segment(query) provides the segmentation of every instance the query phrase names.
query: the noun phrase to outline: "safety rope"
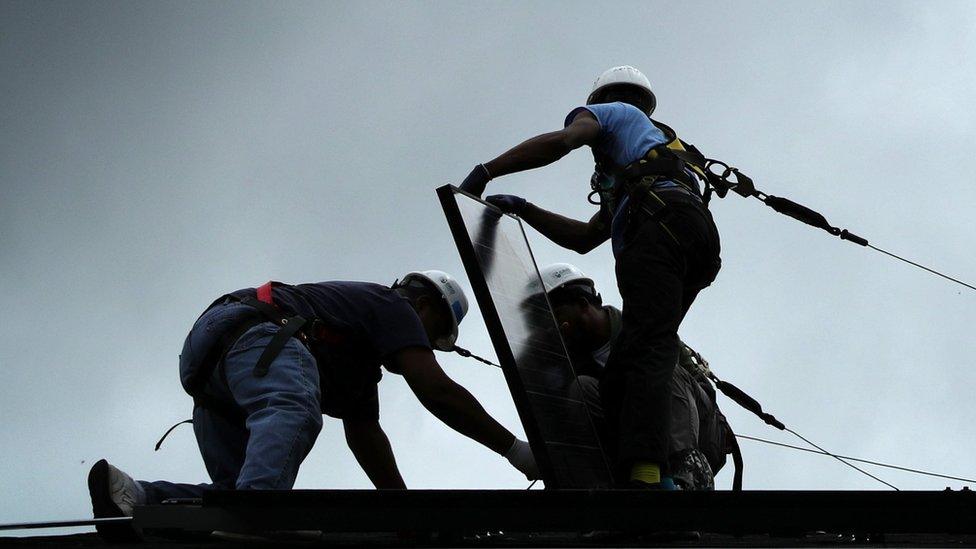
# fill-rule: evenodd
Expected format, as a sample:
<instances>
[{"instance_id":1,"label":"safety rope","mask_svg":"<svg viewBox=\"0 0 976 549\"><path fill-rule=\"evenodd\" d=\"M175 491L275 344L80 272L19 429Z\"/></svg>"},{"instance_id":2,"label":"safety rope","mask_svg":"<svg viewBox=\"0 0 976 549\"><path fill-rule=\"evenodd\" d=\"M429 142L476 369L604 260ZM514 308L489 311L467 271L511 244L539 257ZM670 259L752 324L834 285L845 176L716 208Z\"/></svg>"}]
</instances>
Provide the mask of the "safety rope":
<instances>
[{"instance_id":1,"label":"safety rope","mask_svg":"<svg viewBox=\"0 0 976 549\"><path fill-rule=\"evenodd\" d=\"M941 277L971 289L976 290L976 286L971 285L920 264L914 262L887 251L869 244L868 247L899 260L927 271Z\"/></svg>"},{"instance_id":2,"label":"safety rope","mask_svg":"<svg viewBox=\"0 0 976 549\"><path fill-rule=\"evenodd\" d=\"M786 428L786 431L791 433L821 452L834 458L844 464L881 483L897 491L901 491L897 487L890 483L850 463L839 456L829 452L815 444L792 429Z\"/></svg>"},{"instance_id":3,"label":"safety rope","mask_svg":"<svg viewBox=\"0 0 976 549\"><path fill-rule=\"evenodd\" d=\"M458 354L463 357L467 358L471 358L485 364L500 368L501 366L491 361L481 357L472 353L468 350L455 345L452 351Z\"/></svg>"},{"instance_id":4,"label":"safety rope","mask_svg":"<svg viewBox=\"0 0 976 549\"><path fill-rule=\"evenodd\" d=\"M842 456L838 456L829 452L786 426L772 415L764 411L760 403L733 384L721 380L713 373L707 370L707 362L705 367L708 372L708 376L720 391L735 402L761 419L770 426L789 432L796 436L825 455L829 455L848 466L877 481L897 491L897 487L870 473L844 460ZM500 368L500 366L488 360L478 356L465 349L455 345L452 351L466 358L472 358L486 364Z\"/></svg>"},{"instance_id":5,"label":"safety rope","mask_svg":"<svg viewBox=\"0 0 976 549\"><path fill-rule=\"evenodd\" d=\"M848 456L838 455L838 457L848 460L917 474L972 483L976 483L976 479L965 478L900 466L886 463ZM737 438L745 439L768 444L820 455L830 455L830 454L820 451L770 440L746 435L736 434Z\"/></svg>"},{"instance_id":6,"label":"safety rope","mask_svg":"<svg viewBox=\"0 0 976 549\"><path fill-rule=\"evenodd\" d=\"M764 411L760 403L733 384L721 380L709 369L708 376L718 390L745 409L753 413L767 424L777 429L789 432L824 453L833 457L848 466L898 491L897 487L863 470L828 451L810 441L795 431L787 427L773 415Z\"/></svg>"},{"instance_id":7,"label":"safety rope","mask_svg":"<svg viewBox=\"0 0 976 549\"><path fill-rule=\"evenodd\" d=\"M756 189L752 180L736 168L717 160L705 159L705 171L709 191L714 188L719 197L724 197L730 189L743 197L753 197L780 213L817 228L824 230L832 235L859 245L870 248L955 283L976 291L976 286L957 279L931 268L871 245L868 240L847 230L832 226L823 215L807 207L787 199L766 194Z\"/></svg>"}]
</instances>

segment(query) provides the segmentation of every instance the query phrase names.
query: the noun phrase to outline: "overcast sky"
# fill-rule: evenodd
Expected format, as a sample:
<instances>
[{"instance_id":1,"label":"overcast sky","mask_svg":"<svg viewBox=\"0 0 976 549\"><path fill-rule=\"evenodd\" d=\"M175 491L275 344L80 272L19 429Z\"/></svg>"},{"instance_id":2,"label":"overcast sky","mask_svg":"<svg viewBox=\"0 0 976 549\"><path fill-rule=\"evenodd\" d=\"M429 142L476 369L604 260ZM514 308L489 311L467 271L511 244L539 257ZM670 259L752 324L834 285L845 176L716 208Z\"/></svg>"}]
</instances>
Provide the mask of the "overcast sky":
<instances>
[{"instance_id":1,"label":"overcast sky","mask_svg":"<svg viewBox=\"0 0 976 549\"><path fill-rule=\"evenodd\" d=\"M976 279L973 160L976 149L976 6L971 2L641 2L611 5L588 2L266 2L4 2L0 3L0 348L0 523L90 515L85 478L91 464L103 456L138 478L199 482L208 480L190 428L182 427L154 454L152 445L168 426L190 415L191 402L179 385L176 359L188 328L214 296L271 279L292 282L349 279L389 283L410 269L445 269L469 285L434 192L525 138L559 128L567 111L584 102L594 78L609 66L632 63L647 74L659 99L655 115L707 154L741 167L768 194L791 197L878 245L968 280ZM976 293L776 214L758 201L732 196L711 206L722 234L724 268L715 284L702 293L682 327L681 337L705 356L719 376L744 388L787 425L833 451L973 478L976 474L973 332ZM501 458L447 429L422 408L399 377L388 373L380 384L381 418L410 488L524 488L527 482ZM881 485L829 459L743 441L746 489L885 489ZM581 149L555 165L494 181L488 191L517 193L543 207L584 219L594 210L586 201L592 158ZM297 480L301 488L365 488L371 486L344 445L339 421L329 419ZM509 429L522 432L501 372L455 356L441 356L443 366ZM539 264L570 260L595 278L607 302L619 304L608 244L580 257L528 232ZM722 398L719 403L738 433L795 442ZM479 354L494 357L474 296L459 342ZM871 469L900 488L937 490L962 483ZM731 463L716 479L723 490L731 484Z\"/></svg>"}]
</instances>

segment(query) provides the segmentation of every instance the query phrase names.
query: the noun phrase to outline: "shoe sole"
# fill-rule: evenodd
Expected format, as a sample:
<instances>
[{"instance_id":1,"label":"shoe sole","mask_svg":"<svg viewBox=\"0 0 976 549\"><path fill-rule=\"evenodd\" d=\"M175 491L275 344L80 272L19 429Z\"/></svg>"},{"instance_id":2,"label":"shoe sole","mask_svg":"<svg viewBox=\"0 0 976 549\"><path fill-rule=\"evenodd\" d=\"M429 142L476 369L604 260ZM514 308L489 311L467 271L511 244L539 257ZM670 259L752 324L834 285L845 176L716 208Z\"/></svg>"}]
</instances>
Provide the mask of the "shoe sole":
<instances>
[{"instance_id":1,"label":"shoe sole","mask_svg":"<svg viewBox=\"0 0 976 549\"><path fill-rule=\"evenodd\" d=\"M109 477L109 463L103 459L95 463L88 474L88 486L91 498L94 518L112 518L126 516L118 506L112 501ZM116 542L140 541L142 538L130 524L96 524L96 531L105 541Z\"/></svg>"}]
</instances>

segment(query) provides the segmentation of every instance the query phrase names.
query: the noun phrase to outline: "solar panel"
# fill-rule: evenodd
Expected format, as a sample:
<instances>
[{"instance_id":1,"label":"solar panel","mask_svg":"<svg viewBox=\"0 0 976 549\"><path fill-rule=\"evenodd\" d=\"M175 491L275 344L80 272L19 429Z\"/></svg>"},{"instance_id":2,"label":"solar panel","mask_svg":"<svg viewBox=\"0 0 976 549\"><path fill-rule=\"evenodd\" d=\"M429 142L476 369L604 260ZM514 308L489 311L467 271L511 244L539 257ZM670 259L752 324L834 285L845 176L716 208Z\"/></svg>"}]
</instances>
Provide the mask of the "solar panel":
<instances>
[{"instance_id":1,"label":"solar panel","mask_svg":"<svg viewBox=\"0 0 976 549\"><path fill-rule=\"evenodd\" d=\"M578 383L545 293L541 279L520 220L448 185L437 189L440 200L490 335L522 423L547 488L599 488L612 486L611 474L592 421L576 387Z\"/></svg>"}]
</instances>

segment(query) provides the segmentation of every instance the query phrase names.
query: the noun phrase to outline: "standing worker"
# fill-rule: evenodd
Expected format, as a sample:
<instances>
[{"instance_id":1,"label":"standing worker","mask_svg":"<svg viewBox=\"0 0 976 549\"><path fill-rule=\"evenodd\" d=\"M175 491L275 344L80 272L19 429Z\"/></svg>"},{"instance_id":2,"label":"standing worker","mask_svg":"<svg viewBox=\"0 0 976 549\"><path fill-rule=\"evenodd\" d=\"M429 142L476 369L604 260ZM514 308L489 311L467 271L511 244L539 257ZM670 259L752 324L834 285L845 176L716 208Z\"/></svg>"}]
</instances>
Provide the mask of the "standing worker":
<instances>
[{"instance_id":1,"label":"standing worker","mask_svg":"<svg viewBox=\"0 0 976 549\"><path fill-rule=\"evenodd\" d=\"M462 183L459 189L479 197L492 178L548 165L586 144L591 147L596 165L590 186L600 197L600 210L587 222L573 220L542 209L515 195L498 195L487 198L504 212L516 214L558 245L584 254L611 239L618 287L623 300L622 333L609 358L600 388L612 435L610 450L618 483L639 487L667 489L674 485L667 475L667 446L670 412L668 384L679 355L678 327L699 291L714 281L720 267L718 231L704 203L699 180L668 147L680 142L649 118L657 102L646 77L634 67L622 66L608 69L595 82L586 106L575 108L566 117L563 129L533 137L487 163L477 165Z\"/></svg>"},{"instance_id":2,"label":"standing worker","mask_svg":"<svg viewBox=\"0 0 976 549\"><path fill-rule=\"evenodd\" d=\"M328 282L294 285L268 283L259 288L239 290L218 299L198 318L186 339L180 359L181 383L194 400L193 425L199 448L213 485L201 485L138 481L102 459L91 468L88 481L95 517L131 516L133 506L176 498L199 498L207 488L247 490L290 489L323 424L322 413L342 419L347 445L376 488L405 488L388 439L380 426L377 387L382 367L403 377L422 404L449 427L502 455L531 480L539 476L529 447L491 417L471 394L444 374L431 349L453 351L459 323L467 312L467 299L455 279L440 271L411 272L391 287L365 282ZM119 525L99 525L99 532L108 538L131 539L135 532Z\"/></svg>"}]
</instances>

